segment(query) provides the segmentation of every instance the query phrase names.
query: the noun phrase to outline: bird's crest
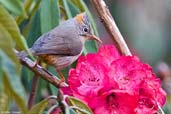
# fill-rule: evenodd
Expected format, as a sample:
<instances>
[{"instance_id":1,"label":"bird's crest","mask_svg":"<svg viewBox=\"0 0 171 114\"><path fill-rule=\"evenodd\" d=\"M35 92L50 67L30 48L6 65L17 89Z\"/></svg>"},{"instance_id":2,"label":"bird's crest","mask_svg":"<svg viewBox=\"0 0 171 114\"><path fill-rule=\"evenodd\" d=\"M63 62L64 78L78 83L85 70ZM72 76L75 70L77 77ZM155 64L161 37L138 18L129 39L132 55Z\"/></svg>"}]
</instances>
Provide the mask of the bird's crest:
<instances>
[{"instance_id":1,"label":"bird's crest","mask_svg":"<svg viewBox=\"0 0 171 114\"><path fill-rule=\"evenodd\" d=\"M85 25L89 24L89 22L87 14L84 12L79 14L74 18L78 21L76 22L79 22L81 24L87 24Z\"/></svg>"}]
</instances>

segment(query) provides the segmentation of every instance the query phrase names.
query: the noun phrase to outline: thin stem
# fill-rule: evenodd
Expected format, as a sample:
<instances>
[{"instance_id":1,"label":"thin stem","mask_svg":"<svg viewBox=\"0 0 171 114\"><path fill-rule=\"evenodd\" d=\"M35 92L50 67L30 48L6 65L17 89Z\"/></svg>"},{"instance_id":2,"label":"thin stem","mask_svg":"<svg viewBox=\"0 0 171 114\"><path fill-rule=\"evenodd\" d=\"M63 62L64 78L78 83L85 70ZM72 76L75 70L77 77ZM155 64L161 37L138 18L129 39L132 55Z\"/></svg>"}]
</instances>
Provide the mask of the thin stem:
<instances>
[{"instance_id":1,"label":"thin stem","mask_svg":"<svg viewBox=\"0 0 171 114\"><path fill-rule=\"evenodd\" d=\"M49 100L50 99L55 99L56 101L57 97L58 96L53 95L51 97L50 95L47 99Z\"/></svg>"},{"instance_id":2,"label":"thin stem","mask_svg":"<svg viewBox=\"0 0 171 114\"><path fill-rule=\"evenodd\" d=\"M158 103L158 109L159 107L158 111L158 114L165 114L163 110L162 109Z\"/></svg>"},{"instance_id":3,"label":"thin stem","mask_svg":"<svg viewBox=\"0 0 171 114\"><path fill-rule=\"evenodd\" d=\"M92 0L96 9L97 9L97 11L103 23L111 36L116 45L116 46L122 55L132 55L125 41L124 40L124 39L119 30L111 14L110 13L110 12L104 1L105 0Z\"/></svg>"},{"instance_id":4,"label":"thin stem","mask_svg":"<svg viewBox=\"0 0 171 114\"><path fill-rule=\"evenodd\" d=\"M54 112L54 109L58 108L58 105L54 105L51 107L50 108L47 112L47 114L51 114L52 112L53 110Z\"/></svg>"},{"instance_id":5,"label":"thin stem","mask_svg":"<svg viewBox=\"0 0 171 114\"><path fill-rule=\"evenodd\" d=\"M39 77L35 75L34 74L32 86L29 98L28 103L28 109L31 109L34 103L37 89L38 81L39 81Z\"/></svg>"},{"instance_id":6,"label":"thin stem","mask_svg":"<svg viewBox=\"0 0 171 114\"><path fill-rule=\"evenodd\" d=\"M58 99L59 106L63 113L66 114L66 113L67 109L66 111L68 105L67 104L64 99L64 95L62 91L62 90L59 89L57 96L58 97L57 101Z\"/></svg>"}]
</instances>

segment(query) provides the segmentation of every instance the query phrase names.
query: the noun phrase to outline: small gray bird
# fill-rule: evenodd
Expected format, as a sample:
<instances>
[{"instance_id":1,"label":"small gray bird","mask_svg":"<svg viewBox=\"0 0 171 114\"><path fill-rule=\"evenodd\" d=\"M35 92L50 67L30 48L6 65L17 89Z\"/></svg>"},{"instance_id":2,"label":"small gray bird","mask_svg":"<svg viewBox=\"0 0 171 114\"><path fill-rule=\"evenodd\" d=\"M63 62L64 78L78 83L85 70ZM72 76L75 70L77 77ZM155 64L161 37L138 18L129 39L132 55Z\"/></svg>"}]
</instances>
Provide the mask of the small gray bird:
<instances>
[{"instance_id":1,"label":"small gray bird","mask_svg":"<svg viewBox=\"0 0 171 114\"><path fill-rule=\"evenodd\" d=\"M61 24L47 33L39 37L38 39L33 45L30 50L33 54L33 55L37 56L42 60L49 65L54 66L61 77L62 83L64 80L65 79L60 71L62 69L70 65L71 64L80 56L83 51L85 42L90 39L95 40L101 43L100 39L93 35L92 34L88 17L86 14L87 13L81 13L73 18L66 21Z\"/></svg>"}]
</instances>

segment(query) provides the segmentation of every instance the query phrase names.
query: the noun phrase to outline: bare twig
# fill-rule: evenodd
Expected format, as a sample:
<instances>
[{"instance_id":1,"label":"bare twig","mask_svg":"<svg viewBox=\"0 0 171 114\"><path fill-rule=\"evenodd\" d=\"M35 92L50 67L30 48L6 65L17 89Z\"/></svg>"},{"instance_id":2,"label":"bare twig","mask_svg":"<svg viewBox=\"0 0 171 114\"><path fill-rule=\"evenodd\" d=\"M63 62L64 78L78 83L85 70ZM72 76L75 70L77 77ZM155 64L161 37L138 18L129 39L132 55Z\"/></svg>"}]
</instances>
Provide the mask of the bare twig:
<instances>
[{"instance_id":1,"label":"bare twig","mask_svg":"<svg viewBox=\"0 0 171 114\"><path fill-rule=\"evenodd\" d=\"M38 82L39 80L39 76L36 76L36 73L33 78L33 81L31 90L28 102L28 109L31 109L34 103L37 89Z\"/></svg>"},{"instance_id":2,"label":"bare twig","mask_svg":"<svg viewBox=\"0 0 171 114\"><path fill-rule=\"evenodd\" d=\"M157 114L165 114L160 105L158 103L158 110Z\"/></svg>"},{"instance_id":3,"label":"bare twig","mask_svg":"<svg viewBox=\"0 0 171 114\"><path fill-rule=\"evenodd\" d=\"M67 84L63 82L62 84L61 81L61 80L54 75L49 72L45 69L38 65L35 66L35 63L33 61L26 57L22 57L18 56L19 59L21 63L32 71L45 80L52 84L56 87L59 88L59 83L60 85L60 87L64 87L68 86ZM18 55L19 52L15 50L16 55Z\"/></svg>"},{"instance_id":4,"label":"bare twig","mask_svg":"<svg viewBox=\"0 0 171 114\"><path fill-rule=\"evenodd\" d=\"M96 7L97 11L98 12L101 19L105 26L112 38L121 54L126 55L132 55L127 45L116 24L115 23L115 22L111 14L110 13L110 12L104 1L105 0L93 0L94 6Z\"/></svg>"},{"instance_id":5,"label":"bare twig","mask_svg":"<svg viewBox=\"0 0 171 114\"><path fill-rule=\"evenodd\" d=\"M51 106L49 110L48 109L47 114L52 114L53 111L57 108L59 108L58 105L54 104L56 105Z\"/></svg>"}]
</instances>

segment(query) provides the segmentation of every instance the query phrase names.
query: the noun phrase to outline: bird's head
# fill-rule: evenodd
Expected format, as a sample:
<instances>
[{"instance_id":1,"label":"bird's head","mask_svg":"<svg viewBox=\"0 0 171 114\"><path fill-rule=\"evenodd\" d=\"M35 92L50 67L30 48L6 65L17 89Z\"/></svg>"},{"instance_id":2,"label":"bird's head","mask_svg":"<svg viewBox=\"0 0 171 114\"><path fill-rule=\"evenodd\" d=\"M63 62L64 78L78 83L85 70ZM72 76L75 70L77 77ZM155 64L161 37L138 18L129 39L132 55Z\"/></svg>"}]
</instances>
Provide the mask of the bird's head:
<instances>
[{"instance_id":1,"label":"bird's head","mask_svg":"<svg viewBox=\"0 0 171 114\"><path fill-rule=\"evenodd\" d=\"M102 41L94 35L92 33L91 26L90 28L90 23L88 17L86 13L80 13L82 14L78 14L75 18L75 19L78 23L79 27L79 35L83 37L85 40L85 41L88 40L95 40L100 43L102 43Z\"/></svg>"}]
</instances>

